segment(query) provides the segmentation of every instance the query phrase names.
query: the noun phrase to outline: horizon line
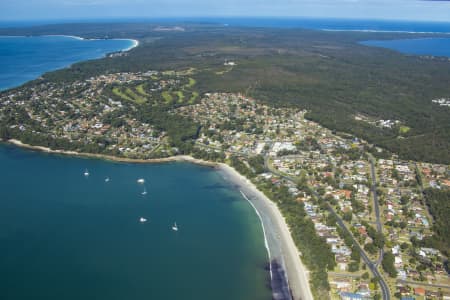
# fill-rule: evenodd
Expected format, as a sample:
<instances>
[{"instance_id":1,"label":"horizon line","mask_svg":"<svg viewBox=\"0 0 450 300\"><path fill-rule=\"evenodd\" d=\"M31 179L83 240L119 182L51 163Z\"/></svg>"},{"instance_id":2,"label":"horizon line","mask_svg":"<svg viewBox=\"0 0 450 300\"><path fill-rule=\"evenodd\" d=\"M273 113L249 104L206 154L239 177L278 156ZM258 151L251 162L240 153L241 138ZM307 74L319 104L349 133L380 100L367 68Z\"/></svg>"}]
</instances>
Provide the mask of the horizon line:
<instances>
[{"instance_id":1,"label":"horizon line","mask_svg":"<svg viewBox=\"0 0 450 300\"><path fill-rule=\"evenodd\" d=\"M300 16L260 15L262 16L254 15L200 15L196 16L130 16L88 17L47 18L10 19L4 19L0 21L0 23L21 22L63 22L92 21L138 21L143 22L157 20L155 21L175 20L179 21L188 20L213 19L288 19L293 20L297 19L299 20L303 19L316 20L350 20L379 21L402 22L434 23L445 23L450 24L450 20L436 20L414 19L375 18L371 17L366 18L362 17L337 17L315 16Z\"/></svg>"}]
</instances>

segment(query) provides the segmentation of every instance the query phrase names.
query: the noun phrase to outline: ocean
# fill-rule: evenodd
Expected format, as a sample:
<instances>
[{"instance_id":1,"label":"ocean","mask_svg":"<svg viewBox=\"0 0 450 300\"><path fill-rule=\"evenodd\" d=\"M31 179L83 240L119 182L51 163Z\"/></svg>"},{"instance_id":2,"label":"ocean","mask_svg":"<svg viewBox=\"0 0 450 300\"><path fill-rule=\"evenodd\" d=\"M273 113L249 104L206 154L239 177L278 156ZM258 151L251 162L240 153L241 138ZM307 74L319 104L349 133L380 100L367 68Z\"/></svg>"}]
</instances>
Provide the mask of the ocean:
<instances>
[{"instance_id":1,"label":"ocean","mask_svg":"<svg viewBox=\"0 0 450 300\"><path fill-rule=\"evenodd\" d=\"M17 37L10 37L0 36L0 90L6 89L18 86L30 80L37 78L46 72L66 67L76 62L103 57L107 53L123 50L132 47L135 41L131 40L84 40L72 37L62 36Z\"/></svg>"},{"instance_id":2,"label":"ocean","mask_svg":"<svg viewBox=\"0 0 450 300\"><path fill-rule=\"evenodd\" d=\"M85 159L39 153L3 145L0 149L0 273L1 298L6 300L37 299L100 299L176 299L254 300L272 299L269 287L269 274L265 266L268 261L260 220L250 205L232 185L223 179L221 173L211 168L186 163L144 164L116 163L93 159ZM171 229L175 221L179 229L178 233ZM146 179L144 185L137 182L138 178ZM90 176L83 175L86 169ZM141 217L148 220L140 223ZM147 194L142 196L145 187Z\"/></svg>"}]
</instances>

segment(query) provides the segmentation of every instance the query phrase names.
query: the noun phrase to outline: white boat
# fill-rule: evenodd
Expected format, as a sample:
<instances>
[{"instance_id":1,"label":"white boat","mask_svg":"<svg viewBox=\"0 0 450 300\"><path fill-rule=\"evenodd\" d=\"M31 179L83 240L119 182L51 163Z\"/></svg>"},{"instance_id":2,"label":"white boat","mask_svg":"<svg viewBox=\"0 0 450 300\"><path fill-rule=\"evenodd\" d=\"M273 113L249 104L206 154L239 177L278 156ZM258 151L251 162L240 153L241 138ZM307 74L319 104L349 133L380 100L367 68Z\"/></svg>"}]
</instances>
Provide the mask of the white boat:
<instances>
[{"instance_id":1,"label":"white boat","mask_svg":"<svg viewBox=\"0 0 450 300\"><path fill-rule=\"evenodd\" d=\"M141 178L136 181L141 184L145 183L145 179Z\"/></svg>"},{"instance_id":2,"label":"white boat","mask_svg":"<svg viewBox=\"0 0 450 300\"><path fill-rule=\"evenodd\" d=\"M178 228L176 223L176 221L172 227L173 232L174 231L178 231Z\"/></svg>"},{"instance_id":3,"label":"white boat","mask_svg":"<svg viewBox=\"0 0 450 300\"><path fill-rule=\"evenodd\" d=\"M84 172L84 176L87 176L85 177L89 176L89 171L86 169Z\"/></svg>"},{"instance_id":4,"label":"white boat","mask_svg":"<svg viewBox=\"0 0 450 300\"><path fill-rule=\"evenodd\" d=\"M145 187L144 186L144 191L140 194L142 195L146 195L147 193L147 191Z\"/></svg>"},{"instance_id":5,"label":"white boat","mask_svg":"<svg viewBox=\"0 0 450 300\"><path fill-rule=\"evenodd\" d=\"M105 179L105 182L109 182L110 180L109 176L108 178L107 176Z\"/></svg>"},{"instance_id":6,"label":"white boat","mask_svg":"<svg viewBox=\"0 0 450 300\"><path fill-rule=\"evenodd\" d=\"M147 219L143 217L142 217L138 220L142 223L148 222L147 221Z\"/></svg>"}]
</instances>

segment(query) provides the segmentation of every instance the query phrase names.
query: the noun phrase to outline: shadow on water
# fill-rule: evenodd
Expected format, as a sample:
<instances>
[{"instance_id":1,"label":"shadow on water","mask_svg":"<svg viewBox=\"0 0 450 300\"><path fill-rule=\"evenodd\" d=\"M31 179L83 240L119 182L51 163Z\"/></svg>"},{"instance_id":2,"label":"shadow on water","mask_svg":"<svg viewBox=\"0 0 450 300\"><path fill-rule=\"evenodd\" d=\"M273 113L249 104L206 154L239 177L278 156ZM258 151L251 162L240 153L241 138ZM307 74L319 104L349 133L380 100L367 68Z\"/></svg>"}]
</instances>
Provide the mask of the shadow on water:
<instances>
[{"instance_id":1,"label":"shadow on water","mask_svg":"<svg viewBox=\"0 0 450 300\"><path fill-rule=\"evenodd\" d=\"M239 186L234 184L228 184L216 183L214 184L203 186L203 189L213 190L216 189L232 189L234 190L239 188Z\"/></svg>"},{"instance_id":2,"label":"shadow on water","mask_svg":"<svg viewBox=\"0 0 450 300\"><path fill-rule=\"evenodd\" d=\"M272 291L272 300L294 300L291 292L289 286L287 279L286 274L283 268L275 258L269 264L267 264L266 268L269 272L272 271L272 276L273 277L269 278L270 283L270 287Z\"/></svg>"}]
</instances>

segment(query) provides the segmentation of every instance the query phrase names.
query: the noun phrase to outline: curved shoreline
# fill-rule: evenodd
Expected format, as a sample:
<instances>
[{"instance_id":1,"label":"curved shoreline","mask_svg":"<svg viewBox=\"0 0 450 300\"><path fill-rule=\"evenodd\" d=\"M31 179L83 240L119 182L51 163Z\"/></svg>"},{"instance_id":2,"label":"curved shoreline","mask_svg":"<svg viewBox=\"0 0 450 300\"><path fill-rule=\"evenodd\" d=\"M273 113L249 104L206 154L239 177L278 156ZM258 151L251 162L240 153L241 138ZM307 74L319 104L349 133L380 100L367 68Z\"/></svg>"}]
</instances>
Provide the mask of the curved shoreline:
<instances>
[{"instance_id":1,"label":"curved shoreline","mask_svg":"<svg viewBox=\"0 0 450 300\"><path fill-rule=\"evenodd\" d=\"M39 75L35 78L30 78L25 80L18 83L14 83L11 87L8 83L8 85L4 87L0 87L0 92L6 91L12 89L17 88L33 80L42 76L47 73L65 69L70 67L74 64L87 61L107 58L110 54L119 52L127 52L132 50L140 45L139 41L137 39L115 38L109 39L102 39L105 40L115 40L130 41L133 43L126 48L120 50L109 52L105 52L100 56L96 56L92 58L87 58L69 63L66 65L60 66L53 69L49 69L42 71L38 71ZM18 36L0 35L0 38L15 38L38 37L62 37L74 39L82 41L97 40L103 40L101 39L87 39L82 37L70 35L42 35L22 36Z\"/></svg>"},{"instance_id":2,"label":"curved shoreline","mask_svg":"<svg viewBox=\"0 0 450 300\"><path fill-rule=\"evenodd\" d=\"M205 166L217 168L224 175L224 179L232 182L255 210L260 220L264 234L265 244L270 263L272 259L276 259L286 273L287 281L295 300L313 300L312 294L309 283L308 271L301 261L299 252L294 242L287 224L276 204L257 188L253 183L230 166L224 163L217 163L194 158L187 155L181 155L164 158L154 159L131 159L99 154L81 153L75 151L53 150L47 147L29 145L15 139L9 139L7 143L23 148L53 154L106 160L116 162L134 163L145 164L175 162L187 162Z\"/></svg>"},{"instance_id":3,"label":"curved shoreline","mask_svg":"<svg viewBox=\"0 0 450 300\"><path fill-rule=\"evenodd\" d=\"M132 41L133 43L131 46L119 51L125 52L129 51L138 46L140 45L139 40L136 39L120 38L101 39L95 38L84 38L79 36L71 35L53 34L47 35L33 35L29 36L21 35L0 35L0 38L10 38L14 37L18 38L29 37L63 37L70 38L82 41L88 40L87 41L111 40L115 40Z\"/></svg>"},{"instance_id":4,"label":"curved shoreline","mask_svg":"<svg viewBox=\"0 0 450 300\"><path fill-rule=\"evenodd\" d=\"M94 41L105 40L115 40L132 41L133 43L131 46L122 50L119 51L124 52L125 52L129 51L138 46L139 46L139 42L137 39L117 38L106 39L90 38L84 38L79 36L71 35L59 35L55 34L57 35L37 35L32 37L40 37L38 36L47 37L65 37L83 41L86 40ZM107 56L107 54L104 55Z\"/></svg>"}]
</instances>

